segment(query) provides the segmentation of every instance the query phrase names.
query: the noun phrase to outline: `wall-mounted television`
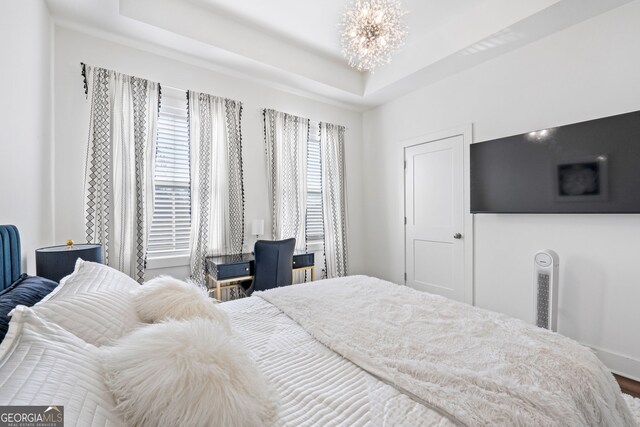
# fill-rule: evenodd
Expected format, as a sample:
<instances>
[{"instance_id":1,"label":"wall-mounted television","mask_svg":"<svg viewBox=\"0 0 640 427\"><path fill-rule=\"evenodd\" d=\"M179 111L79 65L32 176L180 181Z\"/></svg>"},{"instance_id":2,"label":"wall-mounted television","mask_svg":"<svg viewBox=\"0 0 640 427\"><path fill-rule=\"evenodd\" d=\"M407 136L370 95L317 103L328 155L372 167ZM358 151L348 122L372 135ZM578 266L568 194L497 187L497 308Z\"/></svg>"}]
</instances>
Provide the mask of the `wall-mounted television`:
<instances>
[{"instance_id":1,"label":"wall-mounted television","mask_svg":"<svg viewBox=\"0 0 640 427\"><path fill-rule=\"evenodd\" d=\"M470 148L471 213L640 213L640 111L629 113L472 144Z\"/></svg>"}]
</instances>

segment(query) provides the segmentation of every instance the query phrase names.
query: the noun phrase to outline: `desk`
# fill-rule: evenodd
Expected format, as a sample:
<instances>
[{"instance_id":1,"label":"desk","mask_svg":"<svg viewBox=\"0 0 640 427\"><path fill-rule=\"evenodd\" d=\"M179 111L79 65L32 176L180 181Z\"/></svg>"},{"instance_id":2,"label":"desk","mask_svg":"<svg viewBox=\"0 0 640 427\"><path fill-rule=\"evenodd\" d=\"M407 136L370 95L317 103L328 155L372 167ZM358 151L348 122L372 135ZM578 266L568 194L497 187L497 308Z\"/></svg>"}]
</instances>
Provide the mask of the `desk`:
<instances>
[{"instance_id":1,"label":"desk","mask_svg":"<svg viewBox=\"0 0 640 427\"><path fill-rule=\"evenodd\" d=\"M247 253L243 254L207 257L205 264L206 268L207 286L212 291L215 287L216 299L220 300L222 289L238 286L237 282L252 280L254 276L254 269L255 263L253 254ZM312 282L314 279L315 274L314 267L315 260L313 252L296 251L293 256L293 261L292 268L294 272L310 270L311 280Z\"/></svg>"}]
</instances>

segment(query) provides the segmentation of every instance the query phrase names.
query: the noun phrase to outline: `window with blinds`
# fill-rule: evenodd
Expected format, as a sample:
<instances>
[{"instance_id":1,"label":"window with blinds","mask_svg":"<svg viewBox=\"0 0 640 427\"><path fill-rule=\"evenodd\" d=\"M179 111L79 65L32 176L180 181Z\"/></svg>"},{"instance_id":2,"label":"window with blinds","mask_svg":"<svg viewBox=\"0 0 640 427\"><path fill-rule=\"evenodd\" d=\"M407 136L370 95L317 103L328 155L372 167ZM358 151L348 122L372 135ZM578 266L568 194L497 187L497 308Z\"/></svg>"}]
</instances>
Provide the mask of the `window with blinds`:
<instances>
[{"instance_id":1,"label":"window with blinds","mask_svg":"<svg viewBox=\"0 0 640 427\"><path fill-rule=\"evenodd\" d=\"M309 126L309 134L307 158L307 200L306 223L306 237L308 243L323 242L324 238L323 213L322 196L321 155L321 147L319 133L319 122L310 121Z\"/></svg>"},{"instance_id":2,"label":"window with blinds","mask_svg":"<svg viewBox=\"0 0 640 427\"><path fill-rule=\"evenodd\" d=\"M156 149L154 211L148 246L148 259L189 255L191 207L188 118L186 95L181 99L163 96L158 121L158 132Z\"/></svg>"}]
</instances>

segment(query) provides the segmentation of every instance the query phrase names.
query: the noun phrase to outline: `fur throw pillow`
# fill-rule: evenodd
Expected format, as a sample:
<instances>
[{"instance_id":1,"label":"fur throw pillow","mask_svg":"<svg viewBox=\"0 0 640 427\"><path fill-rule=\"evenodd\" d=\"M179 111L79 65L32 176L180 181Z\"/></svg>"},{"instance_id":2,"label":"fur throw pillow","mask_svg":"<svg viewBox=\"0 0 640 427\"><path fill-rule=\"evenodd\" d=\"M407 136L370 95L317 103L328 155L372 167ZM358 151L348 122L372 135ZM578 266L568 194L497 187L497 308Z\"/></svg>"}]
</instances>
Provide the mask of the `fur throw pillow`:
<instances>
[{"instance_id":1,"label":"fur throw pillow","mask_svg":"<svg viewBox=\"0 0 640 427\"><path fill-rule=\"evenodd\" d=\"M193 283L188 283L169 276L160 276L146 282L133 293L133 300L139 318L144 322L152 323L161 321L169 318L179 320L197 317L215 320L223 324L226 330L229 331L229 322L226 313L216 307L216 302L208 296L207 290Z\"/></svg>"},{"instance_id":2,"label":"fur throw pillow","mask_svg":"<svg viewBox=\"0 0 640 427\"><path fill-rule=\"evenodd\" d=\"M161 323L143 326L122 338L110 347L102 347L100 356L107 385L116 400L117 406L130 426L217 426L236 427L273 425L277 412L277 403L272 389L251 358L247 350L225 331L218 322L203 317L180 321L170 320Z\"/></svg>"}]
</instances>

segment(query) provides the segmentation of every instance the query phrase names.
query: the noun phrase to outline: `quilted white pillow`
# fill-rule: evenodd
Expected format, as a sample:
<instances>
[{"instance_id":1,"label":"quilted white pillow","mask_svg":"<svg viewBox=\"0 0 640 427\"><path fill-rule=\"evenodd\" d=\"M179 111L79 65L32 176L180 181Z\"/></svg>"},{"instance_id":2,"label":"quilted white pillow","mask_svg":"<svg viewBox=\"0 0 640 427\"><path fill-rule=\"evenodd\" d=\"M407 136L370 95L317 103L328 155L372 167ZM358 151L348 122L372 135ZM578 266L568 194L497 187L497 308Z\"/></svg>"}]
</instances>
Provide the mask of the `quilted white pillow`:
<instances>
[{"instance_id":1,"label":"quilted white pillow","mask_svg":"<svg viewBox=\"0 0 640 427\"><path fill-rule=\"evenodd\" d=\"M124 422L115 409L115 403L104 382L101 367L98 361L98 348L88 344L57 326L43 322L31 309L24 306L19 306L13 310L7 335L0 345L0 405L64 405L65 425L74 426L100 425L105 426L124 426Z\"/></svg>"},{"instance_id":2,"label":"quilted white pillow","mask_svg":"<svg viewBox=\"0 0 640 427\"><path fill-rule=\"evenodd\" d=\"M195 284L185 282L169 276L160 276L146 282L133 292L133 301L139 317L143 321L152 323L168 319L174 319L179 320L197 317L206 318L220 322L229 331L229 321L226 313L218 309L214 300L209 298L207 290Z\"/></svg>"},{"instance_id":3,"label":"quilted white pillow","mask_svg":"<svg viewBox=\"0 0 640 427\"><path fill-rule=\"evenodd\" d=\"M146 325L125 336L114 345L100 349L107 384L128 424L140 426L214 426L237 427L273 425L275 419L277 406L273 391L245 349L224 331L219 322L203 318L195 318L187 320L168 320L162 323Z\"/></svg>"},{"instance_id":4,"label":"quilted white pillow","mask_svg":"<svg viewBox=\"0 0 640 427\"><path fill-rule=\"evenodd\" d=\"M131 292L122 290L114 290L110 291L101 291L68 295L64 298L54 299L35 305L32 309L40 318L47 322L54 323L88 343L97 346L101 346L111 343L142 324L137 315L135 307L132 301Z\"/></svg>"},{"instance_id":5,"label":"quilted white pillow","mask_svg":"<svg viewBox=\"0 0 640 427\"><path fill-rule=\"evenodd\" d=\"M41 303L51 300L65 298L70 295L92 292L103 290L134 290L139 288L139 284L134 280L125 274L117 270L106 265L82 260L78 259L73 273L63 278L58 286L48 295L41 302Z\"/></svg>"}]
</instances>

